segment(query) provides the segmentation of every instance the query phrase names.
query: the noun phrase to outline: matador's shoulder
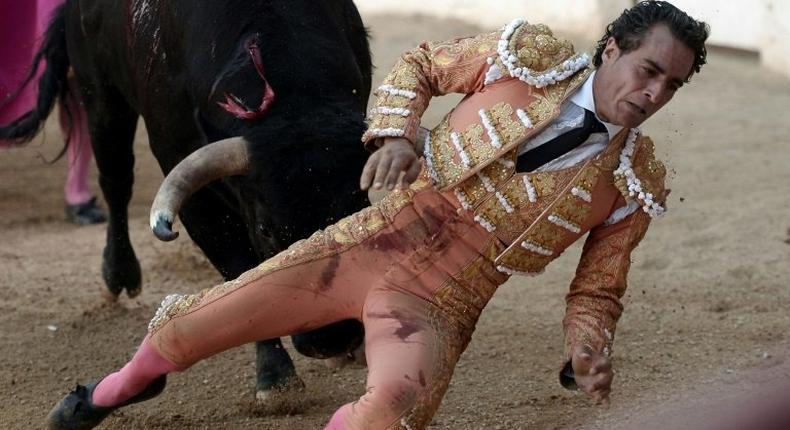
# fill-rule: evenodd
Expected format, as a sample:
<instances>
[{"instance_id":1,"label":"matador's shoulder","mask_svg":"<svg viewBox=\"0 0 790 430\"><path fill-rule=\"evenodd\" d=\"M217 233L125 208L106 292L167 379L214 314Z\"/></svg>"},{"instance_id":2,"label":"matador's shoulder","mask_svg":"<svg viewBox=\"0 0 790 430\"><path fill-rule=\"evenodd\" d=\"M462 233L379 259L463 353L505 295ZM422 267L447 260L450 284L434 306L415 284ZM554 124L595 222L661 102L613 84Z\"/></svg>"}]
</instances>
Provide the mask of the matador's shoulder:
<instances>
[{"instance_id":1,"label":"matador's shoulder","mask_svg":"<svg viewBox=\"0 0 790 430\"><path fill-rule=\"evenodd\" d=\"M658 159L655 154L655 146L651 138L640 133L634 138L630 138L621 155L621 165L615 172L615 183L621 193L627 201L637 201L644 210L653 217L662 215L666 209L667 191L665 185L667 170L663 162Z\"/></svg>"},{"instance_id":2,"label":"matador's shoulder","mask_svg":"<svg viewBox=\"0 0 790 430\"><path fill-rule=\"evenodd\" d=\"M571 42L567 40L556 37L548 26L541 24L531 24L521 19L516 19L503 28L496 43L495 53L487 60L491 66L485 83L491 83L503 77L513 77L539 88L554 84L564 80L589 64L590 59L587 54L577 54Z\"/></svg>"},{"instance_id":3,"label":"matador's shoulder","mask_svg":"<svg viewBox=\"0 0 790 430\"><path fill-rule=\"evenodd\" d=\"M589 55L576 53L570 41L556 37L548 26L541 24L531 24L522 19L516 19L499 30L474 36L439 42L429 42L423 45L433 64L440 67L462 67L478 58L485 58L490 66L484 84L489 84L503 78L517 78L539 88L562 81L589 64Z\"/></svg>"}]
</instances>

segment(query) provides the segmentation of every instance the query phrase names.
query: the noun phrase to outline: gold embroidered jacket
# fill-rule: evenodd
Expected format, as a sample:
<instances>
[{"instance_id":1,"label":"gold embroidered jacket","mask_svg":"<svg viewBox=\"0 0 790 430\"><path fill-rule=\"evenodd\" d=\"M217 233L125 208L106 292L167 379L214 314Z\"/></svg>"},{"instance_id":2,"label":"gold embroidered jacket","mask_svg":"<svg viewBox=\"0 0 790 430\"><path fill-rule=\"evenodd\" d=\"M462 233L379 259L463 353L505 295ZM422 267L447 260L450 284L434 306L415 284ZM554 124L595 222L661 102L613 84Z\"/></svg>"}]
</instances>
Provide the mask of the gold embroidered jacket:
<instances>
[{"instance_id":1,"label":"gold embroidered jacket","mask_svg":"<svg viewBox=\"0 0 790 430\"><path fill-rule=\"evenodd\" d=\"M569 168L551 172L515 173L515 161L519 145L542 130L558 116L562 102L578 88L591 73L587 54L575 54L571 43L555 38L545 25L531 25L517 20L498 32L438 43L425 43L402 56L377 92L377 98L369 117L369 129L362 138L368 148L376 147L381 136L402 136L416 145L420 119L432 97L453 92L468 94L422 141L426 167L438 190L452 190L465 208L474 211L475 219L508 246L496 259L497 269L510 274L536 274L584 234L589 232L578 268L570 287L564 321L566 360L577 343L608 355L622 307L620 300L625 291L631 253L646 232L651 216L663 213L665 167L654 158L653 143L635 130L623 129L598 156ZM630 202L643 208L623 218L616 214Z\"/></svg>"}]
</instances>

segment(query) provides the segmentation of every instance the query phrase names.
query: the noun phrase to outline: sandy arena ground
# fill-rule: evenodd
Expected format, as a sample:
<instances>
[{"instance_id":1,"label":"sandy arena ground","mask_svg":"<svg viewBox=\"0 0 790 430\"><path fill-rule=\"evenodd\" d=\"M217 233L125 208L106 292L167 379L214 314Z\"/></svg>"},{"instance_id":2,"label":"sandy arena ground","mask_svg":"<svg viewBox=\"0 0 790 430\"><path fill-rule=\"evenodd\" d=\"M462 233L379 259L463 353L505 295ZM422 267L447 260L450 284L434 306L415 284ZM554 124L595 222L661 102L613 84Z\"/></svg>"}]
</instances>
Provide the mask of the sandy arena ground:
<instances>
[{"instance_id":1,"label":"sandy arena ground","mask_svg":"<svg viewBox=\"0 0 790 430\"><path fill-rule=\"evenodd\" d=\"M744 376L756 372L787 376L790 287L790 163L787 142L790 131L790 80L760 68L755 58L714 51L701 74L644 127L671 169L669 215L655 223L636 253L615 349L616 376L611 409L595 408L584 396L563 390L556 381L562 342L563 297L581 249L574 246L538 279L514 278L501 288L484 314L431 429L539 429L616 428L677 403L696 404L711 400L693 393L709 383L737 392L760 385L765 379ZM121 365L131 356L160 300L170 292L194 292L221 280L187 238L166 244L156 241L147 228L147 210L162 176L149 151L143 127L138 135L135 196L130 207L130 231L144 274L144 291L140 297L110 305L101 300L100 258L106 226L77 227L64 222L62 188L66 161L46 164L60 150L60 135L55 122L49 121L45 133L27 147L0 152L0 387L0 429L42 429L49 408L78 382L87 382ZM353 400L364 390L365 369L355 366L332 371L319 361L296 357L299 372L309 387L303 400L267 409L252 406L254 351L249 345L200 363L188 372L171 377L167 392L155 400L114 414L103 429L319 429L340 404ZM400 52L423 40L477 33L478 29L456 21L438 21L423 17L367 16L372 33L378 83ZM441 98L425 119L427 126L437 123L439 113L458 98Z\"/></svg>"}]
</instances>

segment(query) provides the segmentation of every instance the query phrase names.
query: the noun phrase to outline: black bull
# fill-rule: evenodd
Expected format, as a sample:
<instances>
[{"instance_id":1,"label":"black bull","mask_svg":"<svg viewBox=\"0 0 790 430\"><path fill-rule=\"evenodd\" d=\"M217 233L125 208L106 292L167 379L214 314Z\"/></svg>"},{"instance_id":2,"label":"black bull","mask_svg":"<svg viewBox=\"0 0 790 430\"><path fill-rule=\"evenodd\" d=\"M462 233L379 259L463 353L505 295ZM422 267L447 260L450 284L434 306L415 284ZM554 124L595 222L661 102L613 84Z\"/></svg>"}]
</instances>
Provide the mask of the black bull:
<instances>
[{"instance_id":1,"label":"black bull","mask_svg":"<svg viewBox=\"0 0 790 430\"><path fill-rule=\"evenodd\" d=\"M370 90L372 68L366 31L353 1L281 0L261 1L157 0L69 0L54 16L36 61L48 62L39 82L40 93L36 108L15 122L0 129L0 137L31 140L51 110L55 98L67 90L66 78L69 65L75 70L87 114L99 175L99 182L110 212L101 273L111 294L116 297L125 289L130 297L141 292L141 270L129 238L127 206L132 194L134 157L133 140L139 115L144 119L151 149L165 175L191 154L215 141L234 139L244 143L250 166L232 176L210 175L211 182L175 208L189 234L225 279L232 279L301 238L369 204L366 195L359 190L358 177L367 156L359 140L364 128L364 112ZM357 321L341 321L329 327L293 337L297 349L306 355L322 357L340 354L360 344L363 328ZM291 360L278 339L258 343L258 393L264 394L273 388L299 382Z\"/></svg>"}]
</instances>

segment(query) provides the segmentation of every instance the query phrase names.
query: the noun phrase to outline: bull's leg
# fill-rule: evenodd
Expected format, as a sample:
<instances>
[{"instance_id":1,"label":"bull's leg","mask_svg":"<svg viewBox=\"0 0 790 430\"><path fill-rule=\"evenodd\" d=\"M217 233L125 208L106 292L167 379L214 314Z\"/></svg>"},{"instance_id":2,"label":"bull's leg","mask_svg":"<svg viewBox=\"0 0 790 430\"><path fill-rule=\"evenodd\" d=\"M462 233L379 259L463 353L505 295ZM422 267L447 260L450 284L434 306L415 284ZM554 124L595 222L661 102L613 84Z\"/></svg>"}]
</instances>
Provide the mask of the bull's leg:
<instances>
[{"instance_id":1,"label":"bull's leg","mask_svg":"<svg viewBox=\"0 0 790 430\"><path fill-rule=\"evenodd\" d=\"M111 298L115 299L125 288L130 298L138 295L141 290L141 269L129 238L128 227L128 205L132 195L134 158L133 144L138 115L113 88L84 86L83 99L88 114L91 139L99 175L99 183L108 208L108 219L106 242L103 254L102 275Z\"/></svg>"},{"instance_id":2,"label":"bull's leg","mask_svg":"<svg viewBox=\"0 0 790 430\"><path fill-rule=\"evenodd\" d=\"M304 384L296 373L292 360L282 344L281 340L279 338L270 340L256 342L256 392L255 396L258 401L267 401L273 393L291 390L296 390L304 388Z\"/></svg>"},{"instance_id":3,"label":"bull's leg","mask_svg":"<svg viewBox=\"0 0 790 430\"><path fill-rule=\"evenodd\" d=\"M364 339L364 330L361 322L357 320L345 320L298 335L292 336L293 345L298 352L309 357L323 359L350 353L360 345ZM266 401L273 392L284 390L304 388L303 384L296 374L291 360L279 339L256 342L256 363L257 383L256 398L260 401Z\"/></svg>"}]
</instances>

